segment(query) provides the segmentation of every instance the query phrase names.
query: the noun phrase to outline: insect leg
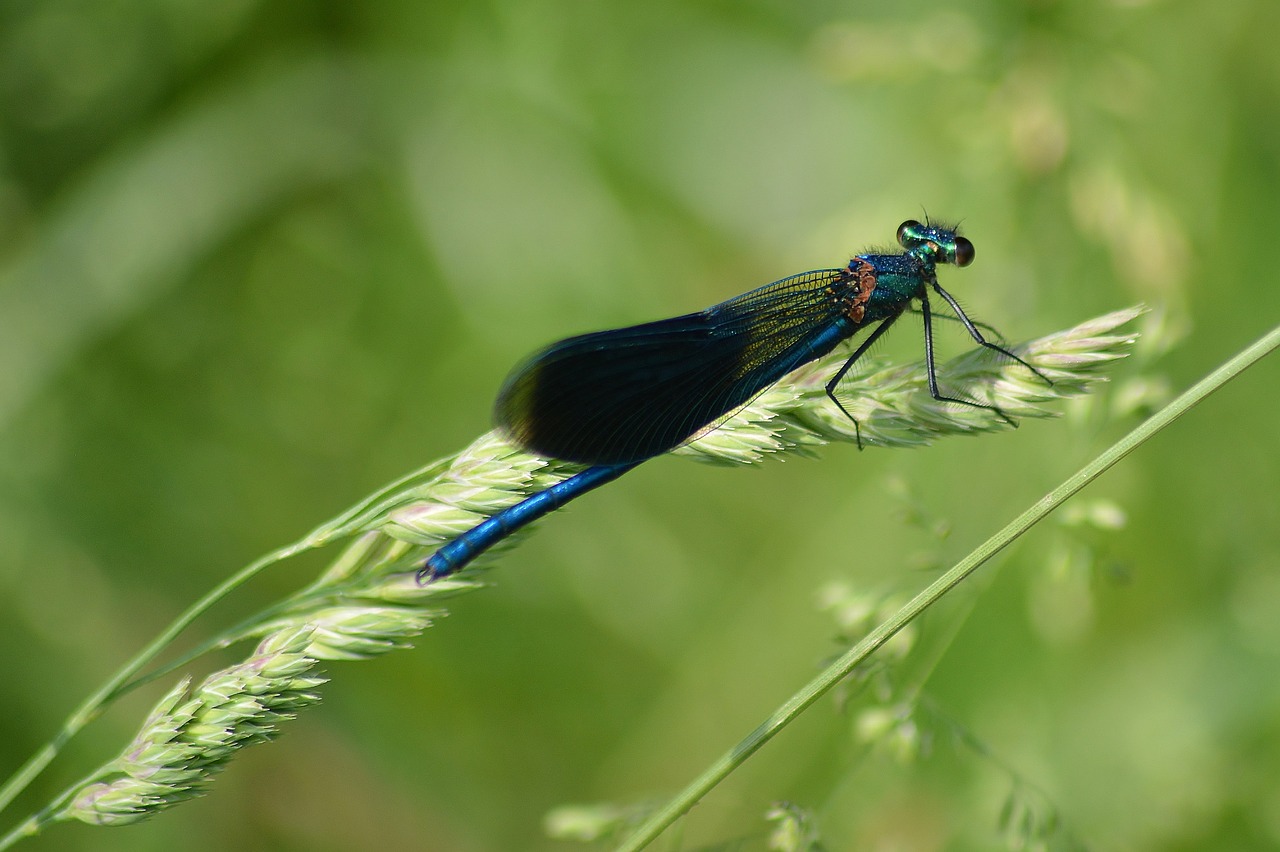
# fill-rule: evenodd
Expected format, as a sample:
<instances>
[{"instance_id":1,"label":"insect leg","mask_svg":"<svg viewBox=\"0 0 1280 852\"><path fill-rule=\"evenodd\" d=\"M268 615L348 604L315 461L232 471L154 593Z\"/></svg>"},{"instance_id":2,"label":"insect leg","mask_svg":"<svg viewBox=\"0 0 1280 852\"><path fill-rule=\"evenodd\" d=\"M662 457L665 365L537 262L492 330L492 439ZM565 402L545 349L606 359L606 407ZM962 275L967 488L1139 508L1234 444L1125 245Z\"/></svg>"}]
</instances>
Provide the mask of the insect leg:
<instances>
[{"instance_id":1,"label":"insect leg","mask_svg":"<svg viewBox=\"0 0 1280 852\"><path fill-rule=\"evenodd\" d=\"M1016 428L1017 424L998 407L969 400L945 396L940 393L936 376L936 369L933 342L931 311L927 295L923 291L920 295L924 329L927 380L930 394L935 400L960 404L992 411L1012 427ZM1004 352L1001 348L985 342L952 299L938 288L957 313L976 340L999 351ZM1006 353L1022 363L1020 359Z\"/></svg>"},{"instance_id":2,"label":"insect leg","mask_svg":"<svg viewBox=\"0 0 1280 852\"><path fill-rule=\"evenodd\" d=\"M967 316L957 302L951 295L935 282L933 288L949 305L955 313L975 342L984 347L1000 353L1022 365L1051 386L1055 384L1045 374L1015 354L1000 346L985 339L976 326ZM926 328L929 328L929 311L927 299L922 299L922 305Z\"/></svg>"},{"instance_id":3,"label":"insect leg","mask_svg":"<svg viewBox=\"0 0 1280 852\"><path fill-rule=\"evenodd\" d=\"M875 342L892 324L900 314L889 317L883 322L864 340L825 386L826 394L855 426L855 435L859 451L863 448L860 435L860 427L857 419L853 417L835 395L834 390L839 383L852 367Z\"/></svg>"}]
</instances>

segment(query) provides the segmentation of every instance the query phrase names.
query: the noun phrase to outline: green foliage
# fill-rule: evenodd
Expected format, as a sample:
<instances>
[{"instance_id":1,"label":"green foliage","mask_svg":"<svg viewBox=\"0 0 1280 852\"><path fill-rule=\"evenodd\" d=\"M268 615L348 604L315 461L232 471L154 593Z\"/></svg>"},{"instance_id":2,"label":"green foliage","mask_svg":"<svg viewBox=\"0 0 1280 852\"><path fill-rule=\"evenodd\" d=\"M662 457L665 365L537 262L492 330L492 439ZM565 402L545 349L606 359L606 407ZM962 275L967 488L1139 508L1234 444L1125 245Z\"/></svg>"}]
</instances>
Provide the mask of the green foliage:
<instances>
[{"instance_id":1,"label":"green foliage","mask_svg":"<svg viewBox=\"0 0 1280 852\"><path fill-rule=\"evenodd\" d=\"M912 452L823 448L817 461L729 471L659 459L562 513L490 573L491 594L463 598L418 650L347 668L279 742L218 776L217 794L126 830L62 825L21 845L30 849L560 849L541 832L542 815L565 802L664 798L741 737L807 678L831 632L811 599L832 581L907 596L1147 413L1276 323L1280 308L1269 243L1280 160L1280 75L1273 44L1280 8L1270 0L945 5L788 3L207 4L65 2L0 8L0 573L6 767L16 767L48 738L73 706L199 595L260 552L296 537L370 489L481 434L503 373L533 347L562 335L696 309L794 271L840 263L921 212L962 219L979 257L943 280L972 313L1019 341L1140 300L1153 308L1138 355L1114 373L1114 393L1075 402L1062 419ZM1097 847L1272 849L1280 842L1274 783L1280 768L1275 499L1278 366L1265 362L1092 486L1096 507L1052 532L1039 532L927 618L893 682L922 689L1048 797L1010 802L1009 777L966 751L935 748L905 764L822 705L704 802L682 828L684 849L746 836L765 846L760 813L781 798L812 813L826 848L990 849L1011 825L1033 841L1054 813ZM85 768L116 756L169 686L159 682L85 730L60 773L38 782L12 811L38 809ZM277 566L210 615L233 625L310 581L319 562ZM408 640L339 601L330 610L330 649L366 657ZM920 343L904 321L879 352L894 364L918 360ZM940 341L947 356L969 345L952 329ZM363 564L337 565L326 581L339 585ZM188 640L197 647L219 628L199 623ZM910 518L941 518L945 540Z\"/></svg>"}]
</instances>

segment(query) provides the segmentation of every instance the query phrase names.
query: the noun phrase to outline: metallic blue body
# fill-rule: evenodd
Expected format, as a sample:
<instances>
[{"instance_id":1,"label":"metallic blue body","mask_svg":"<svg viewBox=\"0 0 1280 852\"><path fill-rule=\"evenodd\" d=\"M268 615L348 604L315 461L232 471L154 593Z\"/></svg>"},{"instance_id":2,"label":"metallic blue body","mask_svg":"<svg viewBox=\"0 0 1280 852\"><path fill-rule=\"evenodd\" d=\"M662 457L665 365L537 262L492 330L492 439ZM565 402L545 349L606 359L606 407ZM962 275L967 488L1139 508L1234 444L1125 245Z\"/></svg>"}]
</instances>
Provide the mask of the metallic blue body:
<instances>
[{"instance_id":1,"label":"metallic blue body","mask_svg":"<svg viewBox=\"0 0 1280 852\"><path fill-rule=\"evenodd\" d=\"M487 519L437 550L424 564L418 573L420 581L428 582L449 575L462 568L507 536L584 494L616 479L640 464L643 460L613 465L596 465L531 496ZM841 317L793 347L787 358L778 360L771 372L766 375L767 387L795 369L826 354L857 330L847 319Z\"/></svg>"},{"instance_id":2,"label":"metallic blue body","mask_svg":"<svg viewBox=\"0 0 1280 852\"><path fill-rule=\"evenodd\" d=\"M487 519L452 541L442 546L427 560L417 574L422 581L435 580L461 569L481 554L509 535L581 495L615 479L637 466L640 462L626 464L594 466L533 495Z\"/></svg>"},{"instance_id":3,"label":"metallic blue body","mask_svg":"<svg viewBox=\"0 0 1280 852\"><path fill-rule=\"evenodd\" d=\"M499 395L494 413L500 429L514 442L532 453L593 465L582 472L491 517L439 549L417 572L423 583L456 572L506 536L581 495L615 479L647 459L678 446L747 403L791 371L826 354L865 327L875 327L826 385L827 395L844 411L834 392L845 373L915 300L921 303L930 394L936 399L985 408L981 403L941 395L934 370L929 290L943 297L976 342L1034 368L985 338L936 279L937 263L967 266L974 258L974 245L950 228L908 220L897 231L903 253L858 255L844 268L817 270L783 279L696 313L631 327L572 337L545 348L512 372Z\"/></svg>"}]
</instances>

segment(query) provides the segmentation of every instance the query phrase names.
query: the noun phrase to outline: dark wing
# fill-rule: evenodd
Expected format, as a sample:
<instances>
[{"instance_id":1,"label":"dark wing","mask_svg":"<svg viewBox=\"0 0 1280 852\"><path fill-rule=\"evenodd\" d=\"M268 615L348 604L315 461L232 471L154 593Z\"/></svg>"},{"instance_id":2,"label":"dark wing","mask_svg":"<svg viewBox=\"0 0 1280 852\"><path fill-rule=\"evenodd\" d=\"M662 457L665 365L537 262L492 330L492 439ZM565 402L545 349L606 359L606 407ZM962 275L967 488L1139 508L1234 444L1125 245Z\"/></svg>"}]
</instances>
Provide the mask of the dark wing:
<instances>
[{"instance_id":1,"label":"dark wing","mask_svg":"<svg viewBox=\"0 0 1280 852\"><path fill-rule=\"evenodd\" d=\"M621 329L583 335L560 341L537 353L509 376L495 404L495 420L514 442L541 455L592 464L617 464L641 460L674 448L717 419L745 404L792 369L827 352L854 328L833 330L833 323L845 323L835 289L845 270L832 268L796 275L747 293L701 312Z\"/></svg>"}]
</instances>

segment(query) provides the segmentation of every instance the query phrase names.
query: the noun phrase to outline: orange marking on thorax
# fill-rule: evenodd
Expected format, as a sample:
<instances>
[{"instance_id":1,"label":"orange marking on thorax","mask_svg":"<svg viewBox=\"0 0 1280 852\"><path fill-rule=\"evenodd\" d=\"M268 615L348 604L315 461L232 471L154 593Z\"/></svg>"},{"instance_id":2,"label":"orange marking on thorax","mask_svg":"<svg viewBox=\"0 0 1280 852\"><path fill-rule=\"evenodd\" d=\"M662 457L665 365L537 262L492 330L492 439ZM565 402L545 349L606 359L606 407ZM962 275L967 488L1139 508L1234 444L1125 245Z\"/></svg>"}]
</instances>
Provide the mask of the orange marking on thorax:
<instances>
[{"instance_id":1,"label":"orange marking on thorax","mask_svg":"<svg viewBox=\"0 0 1280 852\"><path fill-rule=\"evenodd\" d=\"M854 289L853 297L845 308L845 314L853 323L861 323L865 315L866 306L876 286L877 280L874 266L869 262L860 258L855 258L849 262L848 270L851 276L850 281Z\"/></svg>"}]
</instances>

